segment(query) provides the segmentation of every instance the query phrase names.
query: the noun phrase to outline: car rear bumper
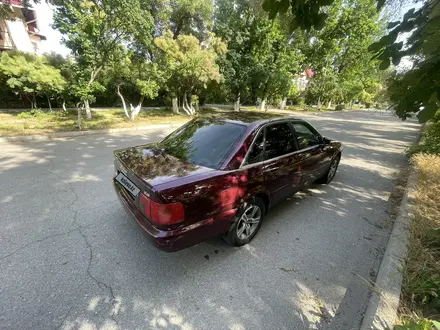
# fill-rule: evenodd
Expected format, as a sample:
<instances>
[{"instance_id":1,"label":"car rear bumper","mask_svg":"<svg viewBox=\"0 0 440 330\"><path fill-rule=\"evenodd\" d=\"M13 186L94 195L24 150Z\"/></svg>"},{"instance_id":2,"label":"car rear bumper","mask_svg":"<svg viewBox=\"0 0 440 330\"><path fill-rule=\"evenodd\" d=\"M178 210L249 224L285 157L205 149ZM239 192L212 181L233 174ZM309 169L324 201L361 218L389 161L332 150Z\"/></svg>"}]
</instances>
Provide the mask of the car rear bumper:
<instances>
[{"instance_id":1,"label":"car rear bumper","mask_svg":"<svg viewBox=\"0 0 440 330\"><path fill-rule=\"evenodd\" d=\"M117 182L113 180L115 191L124 208L131 214L141 228L143 232L157 248L169 252L174 252L198 243L212 237L224 234L228 229L233 217L238 209L232 209L222 213L213 218L209 218L187 226L172 230L161 230L156 227L138 210L128 192Z\"/></svg>"}]
</instances>

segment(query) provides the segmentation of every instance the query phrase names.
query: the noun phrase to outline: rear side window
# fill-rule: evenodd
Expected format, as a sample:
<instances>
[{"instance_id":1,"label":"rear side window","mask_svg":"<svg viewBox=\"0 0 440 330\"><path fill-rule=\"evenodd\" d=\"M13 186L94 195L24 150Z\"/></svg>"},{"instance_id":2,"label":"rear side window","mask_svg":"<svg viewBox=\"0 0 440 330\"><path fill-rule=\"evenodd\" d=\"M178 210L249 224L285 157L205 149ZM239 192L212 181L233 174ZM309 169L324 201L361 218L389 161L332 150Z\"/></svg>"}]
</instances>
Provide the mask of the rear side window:
<instances>
[{"instance_id":1,"label":"rear side window","mask_svg":"<svg viewBox=\"0 0 440 330\"><path fill-rule=\"evenodd\" d=\"M277 157L296 151L295 144L295 138L292 129L288 123L280 123L278 124L274 124L266 127L266 140L265 145L266 159L271 159Z\"/></svg>"},{"instance_id":2,"label":"rear side window","mask_svg":"<svg viewBox=\"0 0 440 330\"><path fill-rule=\"evenodd\" d=\"M217 168L221 165L221 163L230 152L247 128L243 125L218 120L196 119L171 134L159 143L159 147L163 148L165 152L183 161L206 167Z\"/></svg>"},{"instance_id":3,"label":"rear side window","mask_svg":"<svg viewBox=\"0 0 440 330\"><path fill-rule=\"evenodd\" d=\"M302 149L316 145L320 145L321 141L319 134L304 124L300 123L293 123L293 127L294 127L297 138L299 149Z\"/></svg>"}]
</instances>

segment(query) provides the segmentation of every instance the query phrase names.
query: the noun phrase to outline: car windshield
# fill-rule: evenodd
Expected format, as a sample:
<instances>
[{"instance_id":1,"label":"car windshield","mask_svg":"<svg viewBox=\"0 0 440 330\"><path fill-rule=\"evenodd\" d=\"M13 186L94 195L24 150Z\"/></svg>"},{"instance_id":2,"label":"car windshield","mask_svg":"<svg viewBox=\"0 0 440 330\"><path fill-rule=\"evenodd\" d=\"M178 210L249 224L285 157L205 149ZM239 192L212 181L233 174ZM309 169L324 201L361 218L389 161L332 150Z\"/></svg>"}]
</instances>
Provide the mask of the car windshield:
<instances>
[{"instance_id":1,"label":"car windshield","mask_svg":"<svg viewBox=\"0 0 440 330\"><path fill-rule=\"evenodd\" d=\"M183 161L211 168L217 168L230 152L233 147L243 134L246 128L244 125L219 120L205 119L195 119L174 132L158 144L165 152Z\"/></svg>"}]
</instances>

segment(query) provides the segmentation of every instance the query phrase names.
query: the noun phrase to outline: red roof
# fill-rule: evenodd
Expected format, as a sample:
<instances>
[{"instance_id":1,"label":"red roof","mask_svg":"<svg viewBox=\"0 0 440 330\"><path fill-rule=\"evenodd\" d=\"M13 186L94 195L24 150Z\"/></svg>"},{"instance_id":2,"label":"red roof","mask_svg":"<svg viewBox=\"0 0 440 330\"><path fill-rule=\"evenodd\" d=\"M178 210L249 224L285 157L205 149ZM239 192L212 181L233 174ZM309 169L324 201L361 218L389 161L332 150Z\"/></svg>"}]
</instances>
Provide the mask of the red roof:
<instances>
[{"instance_id":1,"label":"red roof","mask_svg":"<svg viewBox=\"0 0 440 330\"><path fill-rule=\"evenodd\" d=\"M15 6L25 7L24 6L24 2L20 0L0 0L1 3L8 4Z\"/></svg>"}]
</instances>

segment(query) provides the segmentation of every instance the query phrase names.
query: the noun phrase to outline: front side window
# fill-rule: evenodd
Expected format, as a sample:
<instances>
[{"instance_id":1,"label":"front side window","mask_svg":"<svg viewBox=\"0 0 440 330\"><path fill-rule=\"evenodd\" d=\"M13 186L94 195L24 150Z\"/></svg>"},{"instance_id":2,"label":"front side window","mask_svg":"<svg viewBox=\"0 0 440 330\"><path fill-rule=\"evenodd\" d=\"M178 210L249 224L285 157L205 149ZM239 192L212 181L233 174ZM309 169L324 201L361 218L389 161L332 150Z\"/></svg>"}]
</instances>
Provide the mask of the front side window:
<instances>
[{"instance_id":1,"label":"front side window","mask_svg":"<svg viewBox=\"0 0 440 330\"><path fill-rule=\"evenodd\" d=\"M250 151L249 152L246 160L246 164L252 164L264 161L264 129L260 131L253 144Z\"/></svg>"},{"instance_id":2,"label":"front side window","mask_svg":"<svg viewBox=\"0 0 440 330\"><path fill-rule=\"evenodd\" d=\"M190 122L179 129L172 133L161 142L159 143L159 147L164 149L165 152L183 161L211 168L217 168L229 153L246 130L245 126L238 124L222 121L197 119Z\"/></svg>"},{"instance_id":3,"label":"front side window","mask_svg":"<svg viewBox=\"0 0 440 330\"><path fill-rule=\"evenodd\" d=\"M293 126L295 130L297 138L299 149L302 149L313 146L318 145L322 142L321 141L319 134L310 128L305 125L301 123L293 123Z\"/></svg>"},{"instance_id":4,"label":"front side window","mask_svg":"<svg viewBox=\"0 0 440 330\"><path fill-rule=\"evenodd\" d=\"M271 159L277 157L296 151L294 140L295 138L292 129L288 123L278 123L266 127L266 138L265 147L266 159Z\"/></svg>"}]
</instances>

